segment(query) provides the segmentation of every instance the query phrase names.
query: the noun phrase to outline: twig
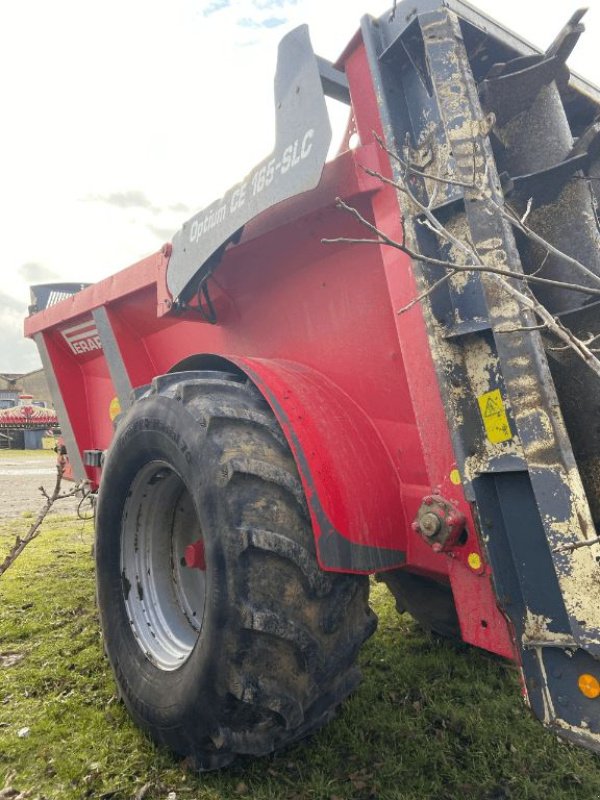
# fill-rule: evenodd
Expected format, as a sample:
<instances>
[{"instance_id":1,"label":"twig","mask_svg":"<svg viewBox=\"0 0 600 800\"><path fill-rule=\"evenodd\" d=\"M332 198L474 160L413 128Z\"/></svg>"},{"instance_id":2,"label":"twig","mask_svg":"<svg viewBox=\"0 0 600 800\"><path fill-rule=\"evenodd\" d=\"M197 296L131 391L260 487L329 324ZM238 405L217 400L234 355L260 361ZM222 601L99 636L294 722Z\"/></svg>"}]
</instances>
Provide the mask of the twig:
<instances>
[{"instance_id":1,"label":"twig","mask_svg":"<svg viewBox=\"0 0 600 800\"><path fill-rule=\"evenodd\" d=\"M153 784L151 782L147 782L137 791L135 795L134 800L145 800L145 799Z\"/></svg>"},{"instance_id":2,"label":"twig","mask_svg":"<svg viewBox=\"0 0 600 800\"><path fill-rule=\"evenodd\" d=\"M540 265L534 272L530 273L530 277L536 276L542 271L548 261L550 254L547 250L542 261Z\"/></svg>"},{"instance_id":3,"label":"twig","mask_svg":"<svg viewBox=\"0 0 600 800\"><path fill-rule=\"evenodd\" d=\"M431 200L427 206L417 198L406 182L402 185L371 169L365 168L366 173L379 179L406 194L409 198L426 217L430 227L437 235L453 244L477 262L483 271L492 272L506 277L510 276L526 283L535 283L549 285L571 291L587 294L600 295L600 289L596 290L592 288L573 283L540 277L535 274L528 275L522 272L514 272L491 267L484 264L479 257L473 245L469 241L469 246L451 234L445 226L440 223L431 210ZM442 265L439 260L432 259L409 252L404 246L404 233L401 249L413 258L417 258L433 265ZM395 156L399 163L405 164L399 157ZM495 203L493 204L502 212L502 207ZM361 216L359 221L365 224L366 220ZM479 267L469 265L469 269L479 269ZM376 136L381 145L385 147L381 139ZM537 271L538 273L544 265L545 260ZM388 154L394 155L391 151L385 148ZM373 225L372 230L377 233L377 229ZM446 262L449 266L459 267ZM350 206L345 206L346 210L350 210ZM383 242L389 245L390 241Z\"/></svg>"},{"instance_id":4,"label":"twig","mask_svg":"<svg viewBox=\"0 0 600 800\"><path fill-rule=\"evenodd\" d=\"M541 324L539 325L527 326L523 326L511 328L497 328L496 331L497 333L504 334L522 332L530 332L543 330L547 329L547 324Z\"/></svg>"},{"instance_id":5,"label":"twig","mask_svg":"<svg viewBox=\"0 0 600 800\"><path fill-rule=\"evenodd\" d=\"M394 240L362 216L360 212L340 199L336 200L338 206L352 215L377 238L372 239L343 237L321 240L324 243L374 244L391 246L403 252L414 260L444 269L453 274L457 272L481 272L487 274L524 309L535 315L540 321L540 326L530 326L530 329L546 329L571 349L600 377L600 361L586 343L578 338L555 317L532 295L529 283L552 285L566 290L598 295L600 291L578 284L542 278L537 275L526 275L522 271L496 267L486 263L472 242L466 243L453 234L436 217L432 211L432 199L425 205L416 197L407 178L409 173L419 173L386 146L382 139L375 133L375 137L381 146L404 170L403 185L367 168L367 173L407 195L408 199L426 218L428 227L438 236L466 255L467 263L461 264L416 252L406 244L404 223L402 227L402 238L400 242ZM547 254L551 253L567 262L599 283L599 278L580 262L557 249L525 225L531 206L531 200L527 205L527 209L521 220L512 209L510 214L496 199L488 200L506 221L517 227L526 235L546 248ZM442 182L473 189L478 187L422 173L423 177L436 177ZM425 292L399 313L428 296L431 289ZM515 281L522 283L523 290L516 288ZM547 263L545 258L537 272Z\"/></svg>"},{"instance_id":6,"label":"twig","mask_svg":"<svg viewBox=\"0 0 600 800\"><path fill-rule=\"evenodd\" d=\"M419 201L406 182L403 189L410 199L425 215L437 232L458 248L475 259L477 266L468 265L467 269L477 269L495 276L495 280L499 281L506 291L524 308L533 312L550 331L574 351L596 374L600 377L600 362L586 344L580 340L556 318L531 294L526 294L516 289L501 271L486 264L473 245L467 246L442 225L429 208ZM540 243L550 249L558 257L562 257L598 281L598 277L578 261L556 249L532 231L531 232ZM530 230L516 216L514 212L512 217L496 200L492 199L493 206L510 222L519 226L527 235ZM522 272L510 272L510 277L524 277L535 283L548 283L550 279L545 279L535 276L524 276ZM567 286L572 290L595 294L595 290L576 284ZM447 269L460 269L459 265L449 262ZM391 154L389 150L379 137L380 144ZM524 284L529 288L527 279ZM556 285L563 282L552 282ZM403 230L403 240L406 235Z\"/></svg>"},{"instance_id":7,"label":"twig","mask_svg":"<svg viewBox=\"0 0 600 800\"><path fill-rule=\"evenodd\" d=\"M436 281L426 290L412 300L406 305L397 310L397 314L400 315L406 312L432 294L438 288L446 282L456 274L456 271L452 270L447 272L446 274Z\"/></svg>"},{"instance_id":8,"label":"twig","mask_svg":"<svg viewBox=\"0 0 600 800\"><path fill-rule=\"evenodd\" d=\"M526 284L530 282L546 285L550 285L570 291L591 294L600 295L600 289L594 289L571 283L529 275L523 273L497 267L493 267L483 263L456 264L448 260L433 257L418 253L407 246L404 239L399 242L391 238L363 217L358 210L344 202L341 198L336 198L336 203L338 207L352 214L362 224L375 234L379 238L373 239L345 237L324 238L320 241L325 244L343 243L348 244L382 244L398 249L414 259L433 266L460 271L475 271L495 274L505 278L515 279ZM473 258L473 250L451 234L441 225L437 221L433 215L429 216L427 207L416 201L427 216L434 227L436 232Z\"/></svg>"},{"instance_id":9,"label":"twig","mask_svg":"<svg viewBox=\"0 0 600 800\"><path fill-rule=\"evenodd\" d=\"M600 285L600 277L574 257L567 254L557 248L525 224L532 207L533 197L528 200L526 212L521 219L509 205L504 206L491 197L491 202L504 218L517 228L532 241L546 249L546 257L536 272L527 277L534 278L533 282L540 282L536 275L543 267L549 254L569 264L595 282ZM457 186L468 189L478 189L475 180L471 184L429 173L421 172L410 165L395 152L389 148L378 134L374 132L375 139L388 155L403 167L404 171L453 186ZM365 168L367 174L377 177L385 183L391 184L397 189L404 192L424 211L426 207L417 199L412 191L408 188L405 174L404 187L372 170ZM576 289L571 287L578 285L558 281L553 285L563 284L562 288L592 294L598 294L592 288L580 286Z\"/></svg>"},{"instance_id":10,"label":"twig","mask_svg":"<svg viewBox=\"0 0 600 800\"><path fill-rule=\"evenodd\" d=\"M527 203L526 210L522 217L521 218L521 224L524 225L532 209L533 197L530 197Z\"/></svg>"},{"instance_id":11,"label":"twig","mask_svg":"<svg viewBox=\"0 0 600 800\"><path fill-rule=\"evenodd\" d=\"M600 337L600 333L599 335L590 335L587 339L583 339L579 338L578 341L582 344L588 347L596 341ZM563 351L569 349L569 345L565 345L559 347L549 346L548 349L556 352ZM598 352L598 350L590 348L590 352Z\"/></svg>"},{"instance_id":12,"label":"twig","mask_svg":"<svg viewBox=\"0 0 600 800\"><path fill-rule=\"evenodd\" d=\"M478 189L477 185L474 183L461 182L460 180L453 178L448 178L435 174L427 173L416 168L406 161L396 153L389 150L379 135L374 130L373 134L379 145L398 163L402 166L405 171L417 176L432 180L432 181L455 187L460 187L468 189ZM365 171L371 175L371 171L366 167Z\"/></svg>"},{"instance_id":13,"label":"twig","mask_svg":"<svg viewBox=\"0 0 600 800\"><path fill-rule=\"evenodd\" d=\"M558 546L552 551L556 553L572 552L578 549L591 546L595 544L600 543L600 537L596 537L594 538L574 543L563 544Z\"/></svg>"},{"instance_id":14,"label":"twig","mask_svg":"<svg viewBox=\"0 0 600 800\"><path fill-rule=\"evenodd\" d=\"M517 290L507 281L502 281L504 288L524 308L531 311L544 323L548 330L572 349L587 365L600 378L600 362L586 344L580 340L556 318L540 303L532 297L525 295Z\"/></svg>"},{"instance_id":15,"label":"twig","mask_svg":"<svg viewBox=\"0 0 600 800\"><path fill-rule=\"evenodd\" d=\"M545 249L549 253L553 255L560 260L570 265L583 274L592 279L595 283L600 285L600 278L592 271L578 260L560 250L534 231L524 223L510 206L506 206L500 205L497 201L491 200L504 219L520 230L525 236ZM592 289L588 289L589 293L593 293Z\"/></svg>"},{"instance_id":16,"label":"twig","mask_svg":"<svg viewBox=\"0 0 600 800\"><path fill-rule=\"evenodd\" d=\"M0 578L16 560L23 551L41 532L41 527L44 520L54 503L60 500L74 496L80 492L84 491L83 484L77 484L70 492L61 493L61 487L64 469L63 465L60 462L57 466L57 475L53 491L50 495L41 485L39 489L45 501L36 518L23 538L17 535L14 543L8 554L4 560L0 565Z\"/></svg>"},{"instance_id":17,"label":"twig","mask_svg":"<svg viewBox=\"0 0 600 800\"><path fill-rule=\"evenodd\" d=\"M531 277L522 273L489 266L485 264L475 249L464 244L439 223L429 209L419 201L415 201L432 223L449 242L455 245L475 259L477 263L471 263L464 265L419 254L405 244L403 230L403 242L396 242L363 217L359 211L338 198L337 203L339 207L349 212L379 238L372 240L364 240L341 237L332 240L324 239L324 243L340 242L353 243L385 244L397 248L413 259L452 271L477 271L489 274L500 283L504 290L519 303L521 307L534 313L548 330L569 347L600 377L600 361L584 342L580 340L532 296L516 289L510 281L515 279L526 283ZM536 282L548 283L549 279L536 278ZM575 285L578 291L587 291L582 287Z\"/></svg>"}]
</instances>

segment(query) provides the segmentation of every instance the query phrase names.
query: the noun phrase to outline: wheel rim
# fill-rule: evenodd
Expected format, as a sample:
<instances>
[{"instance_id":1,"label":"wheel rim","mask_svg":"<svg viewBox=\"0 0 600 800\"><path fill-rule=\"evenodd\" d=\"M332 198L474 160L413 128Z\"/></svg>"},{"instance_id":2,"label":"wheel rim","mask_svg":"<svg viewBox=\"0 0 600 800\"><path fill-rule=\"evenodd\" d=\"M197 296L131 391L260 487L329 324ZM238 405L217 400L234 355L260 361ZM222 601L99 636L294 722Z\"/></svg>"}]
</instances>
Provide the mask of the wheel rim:
<instances>
[{"instance_id":1,"label":"wheel rim","mask_svg":"<svg viewBox=\"0 0 600 800\"><path fill-rule=\"evenodd\" d=\"M183 665L192 653L202 627L206 592L206 575L203 558L197 556L203 552L203 537L192 498L181 477L164 461L152 461L142 468L131 485L122 520L121 557L121 575L124 600L133 634L148 659L161 670L172 671ZM196 554L195 565L187 566L186 549L190 554L190 546Z\"/></svg>"}]
</instances>

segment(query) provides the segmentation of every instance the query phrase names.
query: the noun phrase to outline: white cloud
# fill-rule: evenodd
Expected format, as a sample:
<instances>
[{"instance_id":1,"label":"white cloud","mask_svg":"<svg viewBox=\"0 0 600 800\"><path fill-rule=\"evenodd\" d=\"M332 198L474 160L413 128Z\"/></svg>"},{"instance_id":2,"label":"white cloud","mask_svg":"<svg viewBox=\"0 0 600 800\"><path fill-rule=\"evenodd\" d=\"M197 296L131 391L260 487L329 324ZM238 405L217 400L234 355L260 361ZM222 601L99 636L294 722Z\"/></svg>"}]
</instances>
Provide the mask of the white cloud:
<instances>
[{"instance_id":1,"label":"white cloud","mask_svg":"<svg viewBox=\"0 0 600 800\"><path fill-rule=\"evenodd\" d=\"M125 209L136 208L141 208L157 212L161 210L152 204L143 192L136 190L130 190L126 191L114 192L104 195L92 195L85 199L90 201L101 202L121 208Z\"/></svg>"},{"instance_id":2,"label":"white cloud","mask_svg":"<svg viewBox=\"0 0 600 800\"><path fill-rule=\"evenodd\" d=\"M212 0L212 2L205 3L201 4L202 14L206 17L218 12L230 6L231 4L231 0Z\"/></svg>"},{"instance_id":3,"label":"white cloud","mask_svg":"<svg viewBox=\"0 0 600 800\"><path fill-rule=\"evenodd\" d=\"M18 272L19 276L25 281L32 284L56 281L59 277L57 273L43 265L35 262L27 262L19 267Z\"/></svg>"},{"instance_id":4,"label":"white cloud","mask_svg":"<svg viewBox=\"0 0 600 800\"><path fill-rule=\"evenodd\" d=\"M36 368L39 364L36 347L31 341L24 339L23 334L23 320L27 312L27 302L21 302L5 292L0 291L0 373L12 373L27 372Z\"/></svg>"}]
</instances>

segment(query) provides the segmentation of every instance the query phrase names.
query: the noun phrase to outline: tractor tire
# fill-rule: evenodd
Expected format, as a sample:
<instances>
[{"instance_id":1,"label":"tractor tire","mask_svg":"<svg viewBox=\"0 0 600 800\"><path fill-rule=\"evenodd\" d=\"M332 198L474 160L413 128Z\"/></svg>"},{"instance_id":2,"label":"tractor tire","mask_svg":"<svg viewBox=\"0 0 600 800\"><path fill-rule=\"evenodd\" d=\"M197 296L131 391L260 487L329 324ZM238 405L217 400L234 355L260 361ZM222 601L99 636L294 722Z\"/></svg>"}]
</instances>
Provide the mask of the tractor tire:
<instances>
[{"instance_id":1,"label":"tractor tire","mask_svg":"<svg viewBox=\"0 0 600 800\"><path fill-rule=\"evenodd\" d=\"M454 600L450 587L427 578L400 570L394 570L389 572L378 574L377 580L386 584L395 598L398 613L408 612L424 630L452 640L460 641L462 637Z\"/></svg>"},{"instance_id":2,"label":"tractor tire","mask_svg":"<svg viewBox=\"0 0 600 800\"><path fill-rule=\"evenodd\" d=\"M156 741L182 756L201 771L227 766L238 755L262 756L305 737L327 722L361 678L355 662L361 644L376 630L376 618L368 605L368 577L325 573L319 569L306 502L292 454L272 412L256 388L244 377L222 372L194 372L160 377L120 420L104 466L98 502L96 555L99 609L106 650L121 696L135 721Z\"/></svg>"}]
</instances>

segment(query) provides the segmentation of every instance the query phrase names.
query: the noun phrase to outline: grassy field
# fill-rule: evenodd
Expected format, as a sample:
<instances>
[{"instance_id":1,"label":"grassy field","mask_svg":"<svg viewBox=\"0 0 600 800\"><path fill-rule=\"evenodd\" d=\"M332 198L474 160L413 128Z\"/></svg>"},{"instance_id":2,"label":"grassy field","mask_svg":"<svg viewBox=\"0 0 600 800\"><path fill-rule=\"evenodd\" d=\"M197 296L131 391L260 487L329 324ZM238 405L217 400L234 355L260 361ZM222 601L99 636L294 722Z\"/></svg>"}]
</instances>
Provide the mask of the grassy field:
<instances>
[{"instance_id":1,"label":"grassy field","mask_svg":"<svg viewBox=\"0 0 600 800\"><path fill-rule=\"evenodd\" d=\"M422 633L407 616L398 616L384 587L374 585L372 600L380 619L379 630L362 652L364 681L359 691L343 707L336 721L311 739L274 758L247 761L221 773L197 775L187 771L166 752L158 750L131 723L117 697L103 652L95 606L91 524L68 517L53 517L44 531L0 582L0 798L7 781L17 789L32 791L31 797L62 800L145 798L149 800L233 800L240 797L339 800L435 799L520 800L600 797L600 758L558 742L532 719L520 700L516 672L504 662L470 648L449 644ZM23 518L0 523L0 555L26 522Z\"/></svg>"},{"instance_id":2,"label":"grassy field","mask_svg":"<svg viewBox=\"0 0 600 800\"><path fill-rule=\"evenodd\" d=\"M27 450L11 449L9 450L0 450L0 458L2 461L7 460L26 460L42 458L46 458L56 461L56 453L52 450L44 450L40 449L34 450Z\"/></svg>"}]
</instances>

